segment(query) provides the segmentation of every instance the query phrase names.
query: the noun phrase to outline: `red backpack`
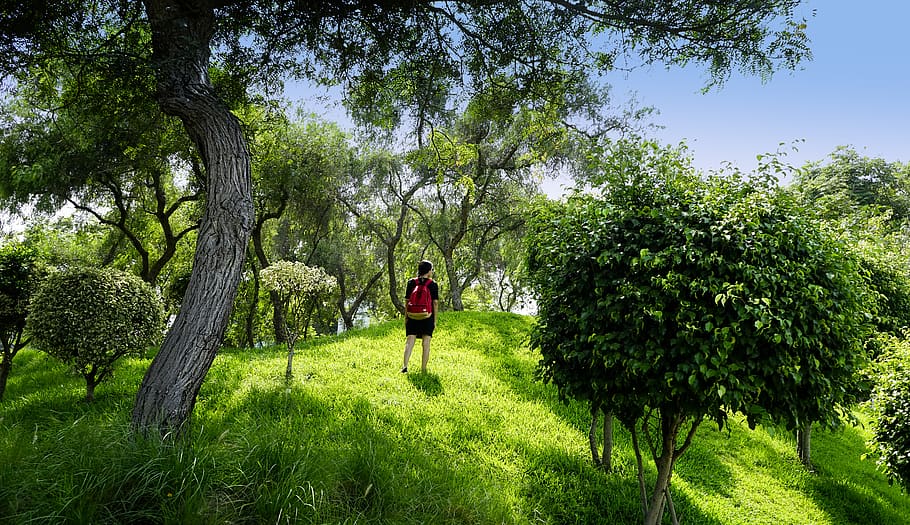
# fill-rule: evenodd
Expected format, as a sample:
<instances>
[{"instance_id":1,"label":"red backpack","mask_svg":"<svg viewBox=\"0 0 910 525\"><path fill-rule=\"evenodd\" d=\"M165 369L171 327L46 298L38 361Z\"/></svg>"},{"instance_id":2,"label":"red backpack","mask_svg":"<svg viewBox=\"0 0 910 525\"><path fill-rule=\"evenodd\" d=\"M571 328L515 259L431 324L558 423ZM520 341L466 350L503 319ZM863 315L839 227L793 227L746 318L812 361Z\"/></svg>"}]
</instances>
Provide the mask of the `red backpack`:
<instances>
[{"instance_id":1,"label":"red backpack","mask_svg":"<svg viewBox=\"0 0 910 525\"><path fill-rule=\"evenodd\" d=\"M434 281L428 278L421 283L421 279L415 279L415 285L408 299L406 309L406 316L411 319L418 320L428 319L432 314L432 295L428 286Z\"/></svg>"}]
</instances>

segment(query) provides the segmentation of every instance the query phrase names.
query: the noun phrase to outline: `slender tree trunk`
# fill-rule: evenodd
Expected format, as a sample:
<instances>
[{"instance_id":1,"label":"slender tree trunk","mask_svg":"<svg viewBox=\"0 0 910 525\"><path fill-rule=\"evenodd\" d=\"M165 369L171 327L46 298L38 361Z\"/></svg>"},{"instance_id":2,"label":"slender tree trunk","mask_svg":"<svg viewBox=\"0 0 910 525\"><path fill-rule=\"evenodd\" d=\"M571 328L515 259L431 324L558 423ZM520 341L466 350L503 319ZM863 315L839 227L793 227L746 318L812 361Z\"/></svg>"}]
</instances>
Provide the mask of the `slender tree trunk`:
<instances>
[{"instance_id":1,"label":"slender tree trunk","mask_svg":"<svg viewBox=\"0 0 910 525\"><path fill-rule=\"evenodd\" d=\"M808 423L797 429L796 435L797 437L797 448L798 456L801 462L807 469L812 470L811 457L811 423Z\"/></svg>"},{"instance_id":2,"label":"slender tree trunk","mask_svg":"<svg viewBox=\"0 0 910 525\"><path fill-rule=\"evenodd\" d=\"M659 412L660 437L653 441L648 425L650 414L641 418L641 429L644 435L657 469L657 477L650 499L647 495L637 426L633 423L630 427L638 466L641 501L643 508L645 525L658 525L661 521L666 509L669 508L673 524L679 523L670 493L670 483L676 460L681 456L690 445L703 418L699 417L692 420L684 441L680 447L676 446L678 435L687 418L671 407L664 407Z\"/></svg>"},{"instance_id":3,"label":"slender tree trunk","mask_svg":"<svg viewBox=\"0 0 910 525\"><path fill-rule=\"evenodd\" d=\"M598 446L596 433L600 410L600 404L592 402L590 413L591 413L591 421L588 434L589 444L593 463L598 466L602 465Z\"/></svg>"},{"instance_id":4,"label":"slender tree trunk","mask_svg":"<svg viewBox=\"0 0 910 525\"><path fill-rule=\"evenodd\" d=\"M256 342L255 323L258 307L260 283L258 266L254 258L250 255L249 261L253 278L253 289L248 304L245 319L245 345L249 348L255 347Z\"/></svg>"},{"instance_id":5,"label":"slender tree trunk","mask_svg":"<svg viewBox=\"0 0 910 525\"><path fill-rule=\"evenodd\" d=\"M657 478L655 482L655 486L648 504L648 509L644 521L645 525L658 525L664 513L666 492L668 489L672 473L673 457L673 448L671 442L668 450L666 440L660 455L655 460L655 464L657 468Z\"/></svg>"},{"instance_id":6,"label":"slender tree trunk","mask_svg":"<svg viewBox=\"0 0 910 525\"><path fill-rule=\"evenodd\" d=\"M287 341L288 355L287 360L285 380L287 384L291 383L293 376L293 360L295 351L296 337L286 337Z\"/></svg>"},{"instance_id":7,"label":"slender tree trunk","mask_svg":"<svg viewBox=\"0 0 910 525\"><path fill-rule=\"evenodd\" d=\"M285 328L287 326L287 322L285 309L279 293L273 290L269 291L269 295L273 311L273 331L276 343L287 343L287 338Z\"/></svg>"},{"instance_id":8,"label":"slender tree trunk","mask_svg":"<svg viewBox=\"0 0 910 525\"><path fill-rule=\"evenodd\" d=\"M0 362L0 401L2 401L5 391L12 366L13 356L6 352L5 351L1 361Z\"/></svg>"},{"instance_id":9,"label":"slender tree trunk","mask_svg":"<svg viewBox=\"0 0 910 525\"><path fill-rule=\"evenodd\" d=\"M400 236L394 238L394 242L390 242L386 243L387 251L386 257L387 273L389 281L389 291L390 299L396 310L402 314L405 312L405 304L401 297L404 293L404 289L398 290L398 279L397 274L396 259L394 251L400 239Z\"/></svg>"},{"instance_id":10,"label":"slender tree trunk","mask_svg":"<svg viewBox=\"0 0 910 525\"><path fill-rule=\"evenodd\" d=\"M270 262L263 245L262 233L264 225L269 220L281 218L287 205L283 200L282 203L276 211L271 213L267 213L256 219L251 235L254 252L261 269L265 269L270 266ZM269 291L269 299L272 305L273 314L272 319L272 330L275 343L282 344L287 342L287 338L285 329L286 323L286 314L281 296L275 290ZM258 293L255 298L258 306Z\"/></svg>"},{"instance_id":11,"label":"slender tree trunk","mask_svg":"<svg viewBox=\"0 0 910 525\"><path fill-rule=\"evenodd\" d=\"M85 375L86 385L86 393L85 400L88 404L94 402L94 394L97 383L96 379L90 375Z\"/></svg>"},{"instance_id":12,"label":"slender tree trunk","mask_svg":"<svg viewBox=\"0 0 910 525\"><path fill-rule=\"evenodd\" d=\"M2 401L5 394L5 390L8 382L8 378L11 373L14 358L21 349L28 345L30 338L22 339L22 333L24 330L24 326L17 326L15 334L7 338L5 334L0 341L0 346L2 346L2 356L0 356L0 401Z\"/></svg>"},{"instance_id":13,"label":"slender tree trunk","mask_svg":"<svg viewBox=\"0 0 910 525\"><path fill-rule=\"evenodd\" d=\"M598 403L592 403L591 408L591 421L588 434L589 444L594 464L599 466L606 472L612 472L613 427L613 415L611 410L604 409L602 404ZM603 435L603 450L601 455L598 446L597 435L599 416L602 413L604 417L602 429Z\"/></svg>"},{"instance_id":14,"label":"slender tree trunk","mask_svg":"<svg viewBox=\"0 0 910 525\"><path fill-rule=\"evenodd\" d=\"M338 307L346 330L354 329L354 320L356 315L371 289L377 284L384 274L384 269L380 269L373 275L361 291L357 293L352 302L349 309L345 307L347 290L344 285L344 280L343 275L337 277L341 291L341 295L338 300Z\"/></svg>"},{"instance_id":15,"label":"slender tree trunk","mask_svg":"<svg viewBox=\"0 0 910 525\"><path fill-rule=\"evenodd\" d=\"M602 457L602 467L605 472L612 472L612 460L613 438L613 415L612 410L602 409L604 418L603 425L603 441L604 441Z\"/></svg>"},{"instance_id":16,"label":"slender tree trunk","mask_svg":"<svg viewBox=\"0 0 910 525\"><path fill-rule=\"evenodd\" d=\"M632 425L628 425L633 443L633 449L635 454L639 485L640 502L642 508L643 516L647 516L648 512L648 505L647 492L644 474L644 469L643 460L641 452L639 436L637 426L633 420Z\"/></svg>"},{"instance_id":17,"label":"slender tree trunk","mask_svg":"<svg viewBox=\"0 0 910 525\"><path fill-rule=\"evenodd\" d=\"M346 308L347 288L346 284L345 273L343 269L342 269L337 272L336 278L339 288L339 295L336 304L343 323L343 331L350 331L353 327L353 321L356 311L356 307L349 310ZM384 272L380 271L380 278L383 273Z\"/></svg>"},{"instance_id":18,"label":"slender tree trunk","mask_svg":"<svg viewBox=\"0 0 910 525\"><path fill-rule=\"evenodd\" d=\"M158 100L164 111L180 118L200 153L205 167L206 207L199 227L193 268L180 311L149 368L138 391L132 417L133 426L142 434L154 429L164 435L181 431L193 409L198 392L221 343L242 273L245 252L254 221L249 151L238 120L215 94L208 75L211 41L215 26L214 12L209 1L143 0L151 28L158 86Z\"/></svg>"},{"instance_id":19,"label":"slender tree trunk","mask_svg":"<svg viewBox=\"0 0 910 525\"><path fill-rule=\"evenodd\" d=\"M448 281L449 296L451 304L451 308L455 311L463 311L464 309L461 284L457 274L453 253L445 251L443 255Z\"/></svg>"}]
</instances>

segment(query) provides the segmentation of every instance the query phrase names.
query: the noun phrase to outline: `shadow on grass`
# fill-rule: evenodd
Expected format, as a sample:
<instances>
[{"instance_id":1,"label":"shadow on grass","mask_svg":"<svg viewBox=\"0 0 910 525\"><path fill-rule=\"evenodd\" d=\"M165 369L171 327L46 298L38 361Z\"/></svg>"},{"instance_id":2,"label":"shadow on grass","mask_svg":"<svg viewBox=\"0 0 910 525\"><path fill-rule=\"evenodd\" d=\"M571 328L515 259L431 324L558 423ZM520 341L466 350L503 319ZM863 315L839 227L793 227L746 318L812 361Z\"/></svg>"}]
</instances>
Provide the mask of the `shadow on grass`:
<instances>
[{"instance_id":1,"label":"shadow on grass","mask_svg":"<svg viewBox=\"0 0 910 525\"><path fill-rule=\"evenodd\" d=\"M583 523L628 524L641 523L643 519L638 483L634 473L630 477L604 473L576 457L557 449L537 450L536 464L527 474L526 493L537 498L534 502L550 523ZM672 495L677 514L681 523L688 525L723 525L714 517L703 512L697 503L681 492L672 490ZM666 513L664 523L669 523L669 512Z\"/></svg>"},{"instance_id":2,"label":"shadow on grass","mask_svg":"<svg viewBox=\"0 0 910 525\"><path fill-rule=\"evenodd\" d=\"M816 471L807 488L810 497L819 507L829 514L835 523L872 524L901 523L910 510L910 500L897 486L889 487L886 478L876 468L874 459L863 459L863 454L868 452L864 438L859 429L852 427L848 427L833 432L813 430L813 461Z\"/></svg>"},{"instance_id":3,"label":"shadow on grass","mask_svg":"<svg viewBox=\"0 0 910 525\"><path fill-rule=\"evenodd\" d=\"M442 384L438 375L429 371L428 373L412 373L408 374L408 381L418 390L430 397L442 395L444 391Z\"/></svg>"}]
</instances>

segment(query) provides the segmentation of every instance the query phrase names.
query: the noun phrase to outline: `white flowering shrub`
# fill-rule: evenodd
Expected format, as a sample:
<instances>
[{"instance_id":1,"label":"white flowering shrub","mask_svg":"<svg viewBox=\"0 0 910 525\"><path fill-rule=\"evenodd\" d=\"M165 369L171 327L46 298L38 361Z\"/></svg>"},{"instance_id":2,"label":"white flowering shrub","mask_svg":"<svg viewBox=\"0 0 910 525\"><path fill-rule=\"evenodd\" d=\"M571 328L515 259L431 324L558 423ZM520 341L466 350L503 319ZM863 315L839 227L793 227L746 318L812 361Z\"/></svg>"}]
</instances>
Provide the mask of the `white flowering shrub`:
<instances>
[{"instance_id":1,"label":"white flowering shrub","mask_svg":"<svg viewBox=\"0 0 910 525\"><path fill-rule=\"evenodd\" d=\"M315 313L329 305L338 287L337 279L318 267L311 267L299 262L279 261L262 270L259 275L264 289L277 292L281 299L285 312L286 326L285 326L288 349L288 362L285 377L290 380L292 376L292 363L295 342L302 336L305 340Z\"/></svg>"},{"instance_id":2,"label":"white flowering shrub","mask_svg":"<svg viewBox=\"0 0 910 525\"><path fill-rule=\"evenodd\" d=\"M51 275L43 281L30 301L26 327L32 338L31 345L72 366L86 381L86 401L93 401L95 386L112 374L115 362L123 356L138 355L148 347L158 343L164 332L164 314L162 301L150 286L134 275L114 270L87 268L74 268Z\"/></svg>"}]
</instances>

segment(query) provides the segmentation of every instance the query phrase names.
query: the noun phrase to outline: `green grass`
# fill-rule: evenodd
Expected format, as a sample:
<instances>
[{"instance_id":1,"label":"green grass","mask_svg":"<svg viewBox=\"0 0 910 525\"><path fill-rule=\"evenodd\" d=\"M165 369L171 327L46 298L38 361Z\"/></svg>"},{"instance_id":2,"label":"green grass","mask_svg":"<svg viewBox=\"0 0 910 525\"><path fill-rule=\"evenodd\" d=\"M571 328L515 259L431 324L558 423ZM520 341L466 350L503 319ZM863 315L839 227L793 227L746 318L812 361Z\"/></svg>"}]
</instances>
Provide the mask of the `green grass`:
<instances>
[{"instance_id":1,"label":"green grass","mask_svg":"<svg viewBox=\"0 0 910 525\"><path fill-rule=\"evenodd\" d=\"M84 404L84 382L38 352L23 351L16 360L4 402L0 406L0 524L93 523L243 524L280 523L624 524L641 522L634 458L627 434L617 426L614 475L604 474L592 466L587 447L587 409L578 403L561 404L553 388L533 380L537 358L525 344L532 319L508 314L445 313L434 339L429 374L399 374L404 337L400 322L304 343L295 356L295 382L287 388L283 380L286 353L280 348L225 350L218 356L201 389L186 439L172 444L133 438L128 431L132 401L148 360L125 360L112 380L97 387L95 404ZM672 489L683 524L910 524L910 500L875 470L874 461L861 459L868 431L857 427L834 433L814 432L813 451L817 472L808 474L797 462L793 440L786 432L749 429L735 417L722 433L706 424L677 466Z\"/></svg>"}]
</instances>

